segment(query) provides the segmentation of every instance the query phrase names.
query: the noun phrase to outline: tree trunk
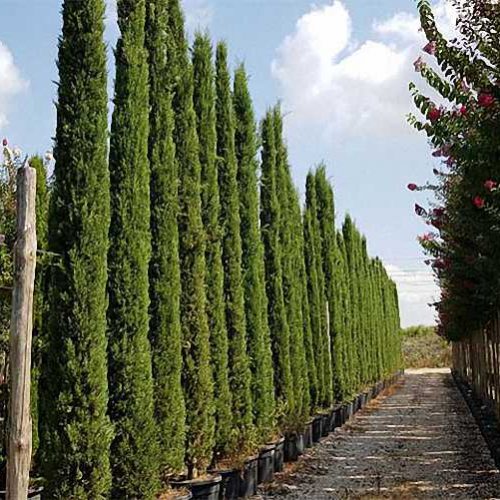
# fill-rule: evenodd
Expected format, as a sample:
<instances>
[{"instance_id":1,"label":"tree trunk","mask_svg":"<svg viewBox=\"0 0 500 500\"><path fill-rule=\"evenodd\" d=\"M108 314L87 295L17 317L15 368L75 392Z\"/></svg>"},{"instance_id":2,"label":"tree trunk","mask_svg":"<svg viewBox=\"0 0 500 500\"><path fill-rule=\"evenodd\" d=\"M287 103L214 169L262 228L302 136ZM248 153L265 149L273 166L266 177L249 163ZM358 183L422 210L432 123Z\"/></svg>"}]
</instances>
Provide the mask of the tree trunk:
<instances>
[{"instance_id":1,"label":"tree trunk","mask_svg":"<svg viewBox=\"0 0 500 500\"><path fill-rule=\"evenodd\" d=\"M30 410L32 325L33 321L33 301L37 246L35 205L36 189L36 170L26 165L17 173L17 235L14 251L14 284L12 300L11 332L10 339L10 390L7 471L7 500L23 500L27 499L32 446L32 427Z\"/></svg>"}]
</instances>

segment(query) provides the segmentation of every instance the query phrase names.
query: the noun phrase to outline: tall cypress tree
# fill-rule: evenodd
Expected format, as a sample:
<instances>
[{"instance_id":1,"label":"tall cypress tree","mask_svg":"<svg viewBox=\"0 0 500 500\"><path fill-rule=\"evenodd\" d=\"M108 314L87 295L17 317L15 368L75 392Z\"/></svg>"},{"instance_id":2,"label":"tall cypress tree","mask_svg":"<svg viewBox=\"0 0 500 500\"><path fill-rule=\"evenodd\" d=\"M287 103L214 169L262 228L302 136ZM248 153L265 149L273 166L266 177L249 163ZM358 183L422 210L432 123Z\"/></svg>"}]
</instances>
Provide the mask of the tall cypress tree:
<instances>
[{"instance_id":1,"label":"tall cypress tree","mask_svg":"<svg viewBox=\"0 0 500 500\"><path fill-rule=\"evenodd\" d=\"M194 106L197 117L202 187L202 215L207 238L206 251L206 266L207 314L209 323L215 395L216 439L216 452L222 455L228 452L232 428L231 394L229 384L228 361L228 339L225 316L224 287L224 272L222 264L221 230L220 223L220 204L216 158L215 82L212 60L212 46L208 35L196 34L193 50L194 90Z\"/></svg>"},{"instance_id":2,"label":"tall cypress tree","mask_svg":"<svg viewBox=\"0 0 500 500\"><path fill-rule=\"evenodd\" d=\"M109 370L108 375L110 390L109 412L115 427L115 436L111 448L111 458L113 477L113 496L119 498L133 497L152 498L159 488L157 477L159 472L157 436L154 418L153 386L150 343L148 339L149 323L148 311L149 307L150 211L150 174L148 156L149 111L147 54L145 48L145 0L119 0L117 5L119 26L121 33L115 53L116 60L115 103L111 128L110 155L111 196L111 213L108 292Z\"/></svg>"},{"instance_id":3,"label":"tall cypress tree","mask_svg":"<svg viewBox=\"0 0 500 500\"><path fill-rule=\"evenodd\" d=\"M283 125L280 106L274 107L273 116L276 150L277 193L278 201L282 215L280 219L280 232L281 258L283 277L283 290L286 307L290 339L290 361L293 390L293 399L290 403L290 423L295 427L303 424L304 410L303 406L307 383L305 377L307 373L305 362L302 309L300 301L301 292L300 287L299 258L299 241L296 236L296 231L301 229L300 206L291 176L288 161L288 154L283 135Z\"/></svg>"},{"instance_id":4,"label":"tall cypress tree","mask_svg":"<svg viewBox=\"0 0 500 500\"><path fill-rule=\"evenodd\" d=\"M222 42L217 45L216 56L216 90L217 146L219 186L221 205L220 221L222 233L223 265L225 273L224 286L226 301L226 322L228 331L230 364L230 384L232 395L233 423L237 436L237 445L245 443L251 434L253 419L252 412L251 375L247 349L243 278L242 273L242 247L240 229L239 199L237 177L237 162L235 148L235 131L230 77L227 62L227 46Z\"/></svg>"},{"instance_id":5,"label":"tall cypress tree","mask_svg":"<svg viewBox=\"0 0 500 500\"><path fill-rule=\"evenodd\" d=\"M89 0L85 2L65 0L62 7L63 31L59 43L59 75L54 182L50 205L49 250L60 255L58 263L50 268L48 304L49 309L40 385L44 397L40 399L41 467L46 483L46 495L51 498L103 499L108 497L111 482L109 452L112 433L107 413L108 397L106 354L106 295L109 210L109 174L107 164L107 92L106 50L103 39L105 6L103 0Z\"/></svg>"},{"instance_id":6,"label":"tall cypress tree","mask_svg":"<svg viewBox=\"0 0 500 500\"><path fill-rule=\"evenodd\" d=\"M168 15L167 0L147 0L146 44L149 58L150 110L149 121L150 125L148 154L151 174L150 190L151 208L151 233L152 251L149 269L150 291L150 338L152 353L156 419L160 449L159 459L161 470L172 471L181 471L184 463L185 427L185 405L181 382L182 368L182 345L180 319L180 283L178 217L178 176L173 135L174 120L168 83L169 60L166 53Z\"/></svg>"},{"instance_id":7,"label":"tall cypress tree","mask_svg":"<svg viewBox=\"0 0 500 500\"><path fill-rule=\"evenodd\" d=\"M173 107L175 115L174 140L176 147L176 159L179 170L179 225L181 281L181 299L180 304L182 335L184 348L183 355L183 382L187 416L186 461L189 476L193 477L204 472L211 462L214 445L214 400L212 372L210 364L210 339L206 309L206 284L205 239L201 209L201 170L199 158L199 145L196 127L197 123L193 103L193 70L189 60L187 43L184 32L184 21L178 0L169 0L169 17L167 50L170 56L169 73L173 94Z\"/></svg>"},{"instance_id":8,"label":"tall cypress tree","mask_svg":"<svg viewBox=\"0 0 500 500\"><path fill-rule=\"evenodd\" d=\"M328 322L332 356L332 372L334 384L335 399L342 399L342 344L341 328L339 318L341 311L338 301L339 299L337 290L340 285L337 267L337 254L335 224L335 211L333 190L326 177L326 169L324 165L320 165L315 174L315 183L317 202L317 212L319 224L321 247L321 258L325 282L325 290L330 318Z\"/></svg>"},{"instance_id":9,"label":"tall cypress tree","mask_svg":"<svg viewBox=\"0 0 500 500\"><path fill-rule=\"evenodd\" d=\"M266 288L268 300L268 314L271 337L275 375L275 389L278 405L278 411L283 414L289 409L290 404L293 400L293 388L290 361L290 345L289 330L283 292L283 277L279 236L281 215L277 192L277 184L276 143L273 112L269 109L261 125L262 145L261 184L261 194L260 213L262 240L264 244L265 258Z\"/></svg>"},{"instance_id":10,"label":"tall cypress tree","mask_svg":"<svg viewBox=\"0 0 500 500\"><path fill-rule=\"evenodd\" d=\"M257 171L258 167L256 156L259 145L253 108L245 69L243 64L235 70L233 100L235 115L235 142L238 165L238 181L240 205L242 252L242 265L244 281L246 320L248 341L248 349L251 366L254 419L260 437L264 440L270 439L275 426L274 377L273 373L271 341L267 313L268 304L265 286L264 249L261 239L259 224L259 201Z\"/></svg>"},{"instance_id":11,"label":"tall cypress tree","mask_svg":"<svg viewBox=\"0 0 500 500\"><path fill-rule=\"evenodd\" d=\"M333 379L331 359L331 348L328 327L328 320L325 281L322 263L321 240L318 217L316 189L314 176L311 171L306 178L306 207L305 230L306 252L306 267L309 271L309 281L308 288L310 301L312 309L311 314L311 323L318 367L319 401L323 407L330 405L333 400Z\"/></svg>"}]
</instances>

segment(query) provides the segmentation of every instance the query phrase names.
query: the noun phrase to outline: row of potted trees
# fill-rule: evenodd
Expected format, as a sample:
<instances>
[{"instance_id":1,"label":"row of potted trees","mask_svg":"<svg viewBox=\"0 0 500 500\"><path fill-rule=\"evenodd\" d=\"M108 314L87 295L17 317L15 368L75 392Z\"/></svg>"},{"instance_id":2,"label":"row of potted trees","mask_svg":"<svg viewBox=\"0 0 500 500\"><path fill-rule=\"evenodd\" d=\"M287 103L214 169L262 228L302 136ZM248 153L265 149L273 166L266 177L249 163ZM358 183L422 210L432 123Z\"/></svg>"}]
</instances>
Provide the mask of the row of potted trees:
<instances>
[{"instance_id":1,"label":"row of potted trees","mask_svg":"<svg viewBox=\"0 0 500 500\"><path fill-rule=\"evenodd\" d=\"M319 413L309 420L300 431L289 433L264 446L257 455L248 458L238 467L227 469L212 469L209 476L198 480L188 481L171 481L170 485L182 492L174 496L175 500L229 500L250 497L256 494L258 485L272 481L275 473L283 472L285 462L296 462L302 454L336 429L341 427L368 404L373 399L378 397L382 391L398 382L403 375L403 371L397 371L394 375L367 388L352 399L336 405L326 411Z\"/></svg>"}]
</instances>

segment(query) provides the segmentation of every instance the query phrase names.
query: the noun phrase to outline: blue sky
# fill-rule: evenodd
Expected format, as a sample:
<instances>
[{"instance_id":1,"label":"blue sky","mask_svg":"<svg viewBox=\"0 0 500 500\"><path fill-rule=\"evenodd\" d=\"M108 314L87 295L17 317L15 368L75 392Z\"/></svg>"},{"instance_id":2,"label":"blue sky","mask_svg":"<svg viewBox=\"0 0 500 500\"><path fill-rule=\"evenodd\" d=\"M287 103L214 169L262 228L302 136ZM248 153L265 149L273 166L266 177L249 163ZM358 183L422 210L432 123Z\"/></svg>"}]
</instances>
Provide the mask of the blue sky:
<instances>
[{"instance_id":1,"label":"blue sky","mask_svg":"<svg viewBox=\"0 0 500 500\"><path fill-rule=\"evenodd\" d=\"M408 182L424 182L431 174L433 165L425 139L406 125L405 116L412 108L407 88L410 79L418 80L411 66L425 43L418 29L414 0L318 0L313 4L308 0L184 0L189 30L191 34L197 27L208 27L214 39L225 39L229 44L232 64L244 61L251 76L251 85L258 117L279 98L287 115L285 122L294 177L302 193L307 170L323 160L335 186L338 222L348 210L368 239L370 252L381 257L399 286L403 325L433 322L433 312L427 305L437 293L431 276L424 264L416 237L427 229L413 214L413 205L418 199L404 188ZM3 0L0 34L0 133L27 152L43 152L51 148L55 124L55 108L57 39L60 31L60 0ZM437 0L438 16L445 32L453 24L453 12L441 0ZM107 38L111 50L117 34L112 2L108 0L109 12ZM110 60L110 83L114 79Z\"/></svg>"}]
</instances>

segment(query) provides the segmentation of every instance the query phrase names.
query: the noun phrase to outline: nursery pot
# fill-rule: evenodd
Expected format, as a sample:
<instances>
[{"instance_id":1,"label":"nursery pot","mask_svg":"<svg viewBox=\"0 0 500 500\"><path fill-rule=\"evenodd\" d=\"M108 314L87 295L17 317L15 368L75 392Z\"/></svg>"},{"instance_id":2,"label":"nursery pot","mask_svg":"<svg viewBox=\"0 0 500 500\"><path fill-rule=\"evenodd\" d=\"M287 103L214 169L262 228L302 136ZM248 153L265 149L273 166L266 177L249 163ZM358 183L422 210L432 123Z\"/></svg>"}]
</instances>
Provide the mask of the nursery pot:
<instances>
[{"instance_id":1,"label":"nursery pot","mask_svg":"<svg viewBox=\"0 0 500 500\"><path fill-rule=\"evenodd\" d=\"M342 426L342 407L341 405L337 405L333 410L332 412L333 416L333 420L334 428L335 429Z\"/></svg>"},{"instance_id":2,"label":"nursery pot","mask_svg":"<svg viewBox=\"0 0 500 500\"><path fill-rule=\"evenodd\" d=\"M219 500L234 500L239 498L241 470L237 469L226 469L222 470L214 470L208 471L212 474L221 476L221 479L219 491Z\"/></svg>"},{"instance_id":3,"label":"nursery pot","mask_svg":"<svg viewBox=\"0 0 500 500\"><path fill-rule=\"evenodd\" d=\"M322 419L322 437L327 437L330 431L330 413L326 413L321 415Z\"/></svg>"},{"instance_id":4,"label":"nursery pot","mask_svg":"<svg viewBox=\"0 0 500 500\"><path fill-rule=\"evenodd\" d=\"M347 420L350 420L352 417L354 413L354 406L355 402L354 400L348 403L347 404Z\"/></svg>"},{"instance_id":5,"label":"nursery pot","mask_svg":"<svg viewBox=\"0 0 500 500\"><path fill-rule=\"evenodd\" d=\"M285 438L281 437L275 444L274 463L274 472L282 472L284 465L284 454L285 442Z\"/></svg>"},{"instance_id":6,"label":"nursery pot","mask_svg":"<svg viewBox=\"0 0 500 500\"><path fill-rule=\"evenodd\" d=\"M249 497L255 495L257 491L258 481L258 473L259 457L255 456L247 459L244 464L242 471L240 482L240 497L244 498Z\"/></svg>"},{"instance_id":7,"label":"nursery pot","mask_svg":"<svg viewBox=\"0 0 500 500\"><path fill-rule=\"evenodd\" d=\"M189 480L181 478L176 479L169 482L170 485L175 488L186 488L191 491L193 500L219 500L220 485L222 478L220 474L215 474L206 478Z\"/></svg>"},{"instance_id":8,"label":"nursery pot","mask_svg":"<svg viewBox=\"0 0 500 500\"><path fill-rule=\"evenodd\" d=\"M299 433L294 432L287 435L285 439L284 456L285 462L292 462L297 461L299 456L303 454L304 448L304 442L303 435Z\"/></svg>"},{"instance_id":9,"label":"nursery pot","mask_svg":"<svg viewBox=\"0 0 500 500\"><path fill-rule=\"evenodd\" d=\"M323 417L321 416L316 416L313 420L313 442L319 442L319 441L322 436L323 430L322 431L323 423Z\"/></svg>"},{"instance_id":10,"label":"nursery pot","mask_svg":"<svg viewBox=\"0 0 500 500\"><path fill-rule=\"evenodd\" d=\"M27 499L32 500L41 500L41 495L43 491L43 487L38 487L40 488L33 488L28 491L28 494ZM7 498L6 493L6 491L0 491L0 500L3 500Z\"/></svg>"},{"instance_id":11,"label":"nursery pot","mask_svg":"<svg viewBox=\"0 0 500 500\"><path fill-rule=\"evenodd\" d=\"M273 478L274 472L274 458L276 446L274 445L268 445L261 449L259 456L258 465L258 483L270 482Z\"/></svg>"},{"instance_id":12,"label":"nursery pot","mask_svg":"<svg viewBox=\"0 0 500 500\"><path fill-rule=\"evenodd\" d=\"M303 436L304 442L304 447L305 449L310 448L313 446L313 422L311 421L305 425L304 430Z\"/></svg>"}]
</instances>

